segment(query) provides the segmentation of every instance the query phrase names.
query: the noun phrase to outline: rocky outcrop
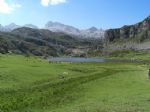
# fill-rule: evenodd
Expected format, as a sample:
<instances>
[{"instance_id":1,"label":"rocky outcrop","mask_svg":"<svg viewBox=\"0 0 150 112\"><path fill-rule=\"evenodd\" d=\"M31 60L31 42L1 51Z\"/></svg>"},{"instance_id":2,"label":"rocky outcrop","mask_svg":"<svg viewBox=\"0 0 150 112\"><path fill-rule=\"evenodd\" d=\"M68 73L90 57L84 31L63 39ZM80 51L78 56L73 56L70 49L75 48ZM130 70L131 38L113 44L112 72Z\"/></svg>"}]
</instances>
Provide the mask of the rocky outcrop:
<instances>
[{"instance_id":1,"label":"rocky outcrop","mask_svg":"<svg viewBox=\"0 0 150 112\"><path fill-rule=\"evenodd\" d=\"M117 39L125 39L132 38L136 39L140 41L143 41L145 39L150 38L150 16L145 19L145 20L134 25L126 26L121 27L123 28L114 29L110 29L105 31L105 39L109 42L111 42Z\"/></svg>"}]
</instances>

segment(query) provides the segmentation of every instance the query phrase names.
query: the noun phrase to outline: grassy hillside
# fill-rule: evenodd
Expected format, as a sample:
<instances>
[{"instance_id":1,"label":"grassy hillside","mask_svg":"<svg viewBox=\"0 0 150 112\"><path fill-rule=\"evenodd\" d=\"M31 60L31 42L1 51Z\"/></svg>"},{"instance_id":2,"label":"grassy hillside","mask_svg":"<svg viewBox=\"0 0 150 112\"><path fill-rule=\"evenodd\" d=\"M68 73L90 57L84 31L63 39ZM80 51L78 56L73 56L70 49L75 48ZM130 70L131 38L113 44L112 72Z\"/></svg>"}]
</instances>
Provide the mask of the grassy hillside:
<instances>
[{"instance_id":1,"label":"grassy hillside","mask_svg":"<svg viewBox=\"0 0 150 112\"><path fill-rule=\"evenodd\" d=\"M133 63L53 63L34 57L26 57L13 55L11 56L1 55L0 58L0 111L3 112L149 112L150 110L150 82L147 76L148 69L146 65L139 64Z\"/></svg>"},{"instance_id":2,"label":"grassy hillside","mask_svg":"<svg viewBox=\"0 0 150 112\"><path fill-rule=\"evenodd\" d=\"M135 61L135 60L140 61L150 62L149 60L150 58L150 51L148 50L117 50L112 52L107 56L104 57L111 59L109 58L114 59L130 60Z\"/></svg>"}]
</instances>

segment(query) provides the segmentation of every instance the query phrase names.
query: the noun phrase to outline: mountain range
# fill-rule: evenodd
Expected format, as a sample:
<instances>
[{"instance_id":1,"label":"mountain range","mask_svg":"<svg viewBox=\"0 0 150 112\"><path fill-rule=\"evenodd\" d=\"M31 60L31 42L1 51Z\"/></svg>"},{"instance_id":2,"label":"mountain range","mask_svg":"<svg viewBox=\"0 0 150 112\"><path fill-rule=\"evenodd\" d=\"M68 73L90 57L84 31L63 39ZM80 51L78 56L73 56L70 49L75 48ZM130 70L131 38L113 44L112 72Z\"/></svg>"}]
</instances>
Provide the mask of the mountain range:
<instances>
[{"instance_id":1,"label":"mountain range","mask_svg":"<svg viewBox=\"0 0 150 112\"><path fill-rule=\"evenodd\" d=\"M105 31L101 29L98 29L94 27L90 27L92 28L82 30L74 27L73 26L65 25L61 23L55 22L49 22L45 25L45 29L47 29L54 32L63 32L70 35L78 36L84 38L104 38L104 33Z\"/></svg>"},{"instance_id":2,"label":"mountain range","mask_svg":"<svg viewBox=\"0 0 150 112\"><path fill-rule=\"evenodd\" d=\"M65 33L59 32L53 32L49 30L45 29L36 29L25 27L22 27L18 28L8 32L0 32L0 53L5 54L5 53L24 54L28 55L45 56L61 56L65 55L70 56L84 56L88 54L92 54L93 55L94 50L98 48L99 47L95 45L99 45L99 39L92 38L81 38L69 35ZM88 51L93 51L89 53L88 52Z\"/></svg>"},{"instance_id":3,"label":"mountain range","mask_svg":"<svg viewBox=\"0 0 150 112\"><path fill-rule=\"evenodd\" d=\"M36 26L31 24L27 24L23 26L20 26L13 23L9 25L5 26L0 25L0 53L7 53L12 52L10 53L25 54L29 54L41 56L69 56L97 56L103 54L108 54L114 51L119 50L149 50L150 48L150 16L148 17L142 21L133 25L126 25L120 28L104 30L93 27L90 28L85 30L80 30L72 26L61 24L63 23L53 22L48 22L43 29L41 29Z\"/></svg>"},{"instance_id":4,"label":"mountain range","mask_svg":"<svg viewBox=\"0 0 150 112\"><path fill-rule=\"evenodd\" d=\"M15 23L11 23L11 24L4 26L3 27L0 23L0 31L5 32L10 32L15 29L23 27L33 28L34 29L38 29L38 27L34 25L30 24L26 24L22 26L16 25Z\"/></svg>"},{"instance_id":5,"label":"mountain range","mask_svg":"<svg viewBox=\"0 0 150 112\"><path fill-rule=\"evenodd\" d=\"M74 27L72 26L67 25L57 22L51 22L51 21L47 23L42 29L46 29L51 31L54 32L60 32L74 36L76 36L84 38L104 38L104 32L106 32L102 29L98 29L94 27L90 27L92 28L82 30ZM0 31L7 32L9 32L15 29L23 27L26 27L34 29L40 29L36 26L31 24L27 24L22 26L16 25L15 23L11 23L11 24L4 26L0 25Z\"/></svg>"}]
</instances>

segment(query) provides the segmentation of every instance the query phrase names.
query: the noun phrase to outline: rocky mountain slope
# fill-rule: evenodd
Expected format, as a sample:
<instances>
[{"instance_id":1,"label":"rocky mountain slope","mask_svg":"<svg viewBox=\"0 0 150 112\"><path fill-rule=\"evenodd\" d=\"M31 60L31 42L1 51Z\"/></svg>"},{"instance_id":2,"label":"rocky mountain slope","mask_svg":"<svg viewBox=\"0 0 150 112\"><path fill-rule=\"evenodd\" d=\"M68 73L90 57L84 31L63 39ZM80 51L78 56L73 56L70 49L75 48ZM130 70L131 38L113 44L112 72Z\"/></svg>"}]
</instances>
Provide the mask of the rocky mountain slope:
<instances>
[{"instance_id":1,"label":"rocky mountain slope","mask_svg":"<svg viewBox=\"0 0 150 112\"><path fill-rule=\"evenodd\" d=\"M92 27L88 29L81 30L72 26L61 24L63 23L55 22L50 22L52 21L48 22L45 26L45 29L47 29L54 32L62 32L67 34L72 35L78 36L84 38L104 38L104 33L105 31L101 29L98 29L94 27Z\"/></svg>"},{"instance_id":2,"label":"rocky mountain slope","mask_svg":"<svg viewBox=\"0 0 150 112\"><path fill-rule=\"evenodd\" d=\"M124 26L122 28L114 29L110 29L105 32L105 36L106 40L111 42L112 41L116 40L117 39L134 39L140 42L144 41L145 39L149 39L150 37L150 16L148 17L144 20L143 21L138 23L134 25Z\"/></svg>"},{"instance_id":3,"label":"rocky mountain slope","mask_svg":"<svg viewBox=\"0 0 150 112\"><path fill-rule=\"evenodd\" d=\"M128 25L124 26L121 28L114 29L110 29L105 31L105 40L106 44L103 50L104 51L108 53L118 50L150 50L150 16L148 17L141 22L138 23L133 25Z\"/></svg>"}]
</instances>

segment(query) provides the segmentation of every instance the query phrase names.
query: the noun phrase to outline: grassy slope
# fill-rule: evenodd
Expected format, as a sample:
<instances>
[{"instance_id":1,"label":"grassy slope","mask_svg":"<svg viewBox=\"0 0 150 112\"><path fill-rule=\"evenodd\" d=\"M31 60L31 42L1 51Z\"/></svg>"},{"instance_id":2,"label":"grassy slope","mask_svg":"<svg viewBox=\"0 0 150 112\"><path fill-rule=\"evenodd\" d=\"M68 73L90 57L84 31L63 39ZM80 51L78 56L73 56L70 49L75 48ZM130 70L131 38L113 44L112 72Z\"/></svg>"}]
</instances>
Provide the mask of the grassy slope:
<instances>
[{"instance_id":1,"label":"grassy slope","mask_svg":"<svg viewBox=\"0 0 150 112\"><path fill-rule=\"evenodd\" d=\"M131 63L50 63L46 61L36 58L31 57L29 58L21 56L1 56L0 59L0 109L3 112L138 112L150 112L150 82L147 78L147 67L144 65L135 64Z\"/></svg>"},{"instance_id":2,"label":"grassy slope","mask_svg":"<svg viewBox=\"0 0 150 112\"><path fill-rule=\"evenodd\" d=\"M126 60L130 59L141 60L145 60L149 61L150 57L150 53L149 50L138 50L140 51L136 50L138 51L132 50L118 50L113 52L108 56L106 56L106 58L119 59L128 59Z\"/></svg>"}]
</instances>

